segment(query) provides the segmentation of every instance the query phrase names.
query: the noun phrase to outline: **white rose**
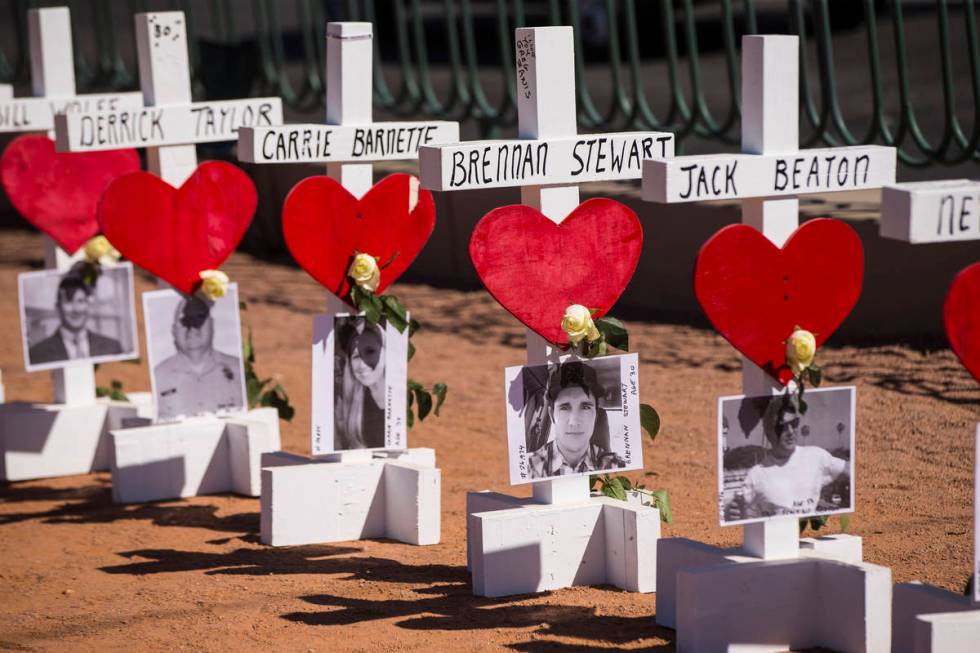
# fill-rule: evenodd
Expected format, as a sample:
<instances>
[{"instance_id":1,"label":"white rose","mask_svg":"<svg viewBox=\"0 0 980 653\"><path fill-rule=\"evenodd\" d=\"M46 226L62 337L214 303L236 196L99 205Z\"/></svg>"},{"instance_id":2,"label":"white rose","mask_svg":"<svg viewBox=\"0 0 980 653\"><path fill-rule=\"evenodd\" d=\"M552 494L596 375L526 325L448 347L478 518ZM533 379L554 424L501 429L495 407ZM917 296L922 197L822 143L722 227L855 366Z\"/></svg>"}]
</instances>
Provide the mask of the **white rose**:
<instances>
[{"instance_id":1,"label":"white rose","mask_svg":"<svg viewBox=\"0 0 980 653\"><path fill-rule=\"evenodd\" d=\"M569 340L572 345L576 345L584 339L590 342L597 340L600 336L588 308L579 304L573 304L566 308L562 321L562 328L568 336Z\"/></svg>"},{"instance_id":2,"label":"white rose","mask_svg":"<svg viewBox=\"0 0 980 653\"><path fill-rule=\"evenodd\" d=\"M810 332L797 327L786 342L786 361L795 374L799 374L813 362L816 350L816 345L815 336Z\"/></svg>"},{"instance_id":3,"label":"white rose","mask_svg":"<svg viewBox=\"0 0 980 653\"><path fill-rule=\"evenodd\" d=\"M377 259L369 254L359 253L354 258L347 273L356 285L365 290L373 292L377 289L380 281L380 272Z\"/></svg>"},{"instance_id":4,"label":"white rose","mask_svg":"<svg viewBox=\"0 0 980 653\"><path fill-rule=\"evenodd\" d=\"M226 274L218 270L204 270L198 274L202 280L201 291L208 299L213 301L226 295L229 279Z\"/></svg>"}]
</instances>

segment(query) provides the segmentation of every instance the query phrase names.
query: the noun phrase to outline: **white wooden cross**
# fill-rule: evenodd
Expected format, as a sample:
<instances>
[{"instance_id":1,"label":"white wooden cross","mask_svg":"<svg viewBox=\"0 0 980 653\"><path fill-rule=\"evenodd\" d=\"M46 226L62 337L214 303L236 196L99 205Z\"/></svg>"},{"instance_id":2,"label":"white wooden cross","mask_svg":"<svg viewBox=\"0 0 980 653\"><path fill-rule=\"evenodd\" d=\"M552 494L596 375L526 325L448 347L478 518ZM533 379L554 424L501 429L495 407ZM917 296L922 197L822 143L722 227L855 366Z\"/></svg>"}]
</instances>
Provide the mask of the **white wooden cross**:
<instances>
[{"instance_id":1,"label":"white wooden cross","mask_svg":"<svg viewBox=\"0 0 980 653\"><path fill-rule=\"evenodd\" d=\"M422 187L439 191L520 186L522 203L537 209L555 223L561 223L579 204L579 182L639 179L644 158L673 156L674 135L661 132L639 132L577 135L573 32L571 27L517 28L515 35L515 55L518 107L519 139L466 142L454 145L420 148ZM658 511L606 498L591 498L588 475L543 480L532 484L532 501L495 493L473 492L467 494L467 532L468 562L473 575L474 594L492 596L541 591L578 584L611 583L629 590L646 592L655 590L655 551L660 525ZM529 366L558 361L561 352L535 333L527 329L527 359ZM605 525L615 524L599 542L596 535Z\"/></svg>"},{"instance_id":2,"label":"white wooden cross","mask_svg":"<svg viewBox=\"0 0 980 653\"><path fill-rule=\"evenodd\" d=\"M798 150L798 37L787 35L743 36L742 47L742 154L697 155L677 157L671 160L649 160L644 163L643 198L653 202L674 203L718 199L742 199L742 222L757 229L779 247L799 225L797 194L877 188L895 181L896 154L894 148L874 145ZM785 557L798 551L798 520L794 516L745 526L745 549L761 557ZM783 388L761 369L743 356L743 394L762 395L782 392Z\"/></svg>"},{"instance_id":3,"label":"white wooden cross","mask_svg":"<svg viewBox=\"0 0 980 653\"><path fill-rule=\"evenodd\" d=\"M14 98L11 86L0 87L0 133L25 132L47 132L53 129L55 116L60 112L113 109L142 106L142 97L138 92L76 95L70 13L67 7L30 9L27 14L33 98ZM76 363L52 372L55 399L57 403L75 406L95 403L95 384L94 369L92 363ZM44 236L45 263L47 267L62 270L69 269L81 253L72 256L63 250L48 236Z\"/></svg>"},{"instance_id":4,"label":"white wooden cross","mask_svg":"<svg viewBox=\"0 0 980 653\"><path fill-rule=\"evenodd\" d=\"M322 403L313 402L314 427L311 431L311 448L316 461L280 452L262 457L261 539L265 544L286 545L386 537L417 545L436 544L440 538L440 476L433 449L418 448L384 453L368 450L340 451L321 455L317 442L316 426ZM358 199L373 187L373 161L416 159L419 146L428 143L449 143L458 141L458 123L445 121L405 122L374 122L372 114L373 48L373 25L366 22L336 22L326 24L326 124L298 124L240 129L238 158L253 163L326 163L326 173ZM355 312L345 302L327 290L326 315L317 317L332 325L335 314ZM325 371L314 364L313 376ZM312 349L319 355L317 342Z\"/></svg>"},{"instance_id":5,"label":"white wooden cross","mask_svg":"<svg viewBox=\"0 0 980 653\"><path fill-rule=\"evenodd\" d=\"M326 173L356 197L361 198L373 185L373 161L417 159L420 145L457 142L459 137L458 123L446 121L402 122L373 122L373 24L368 22L329 22L326 31L326 124L293 124L270 127L243 128L239 135L239 158L243 161L262 164L279 163L326 163ZM332 323L334 315L356 311L327 290L327 319ZM352 451L327 455L345 459L370 458L370 451ZM318 454L316 427L318 405L314 402L314 425L311 444L314 455Z\"/></svg>"},{"instance_id":6,"label":"white wooden cross","mask_svg":"<svg viewBox=\"0 0 980 653\"><path fill-rule=\"evenodd\" d=\"M673 134L660 132L632 132L578 135L575 90L573 35L571 27L517 28L515 50L519 139L464 142L452 146L423 147L419 153L423 188L441 191L520 186L522 204L536 208L555 223L561 223L579 204L579 182L635 179L640 177L644 158L673 156L674 140ZM582 500L590 495L588 476L577 476L533 483L534 498L544 503ZM552 347L537 334L527 329L527 364L536 365L556 360L561 351Z\"/></svg>"},{"instance_id":7,"label":"white wooden cross","mask_svg":"<svg viewBox=\"0 0 980 653\"><path fill-rule=\"evenodd\" d=\"M882 192L879 232L882 237L908 242L912 244L967 241L980 239L980 181L964 179L902 183L883 187Z\"/></svg>"},{"instance_id":8,"label":"white wooden cross","mask_svg":"<svg viewBox=\"0 0 980 653\"><path fill-rule=\"evenodd\" d=\"M845 536L807 540L805 552L799 541L798 517L790 516L744 526L742 550L721 549L679 538L664 539L658 549L658 577L657 624L677 629L679 650L715 650L736 641L747 645L777 640L751 638L771 631L770 615L779 612L780 634L803 646L826 646L837 649L880 650L890 636L890 571L862 561L860 538ZM895 181L896 150L875 145L798 150L799 43L795 35L744 36L742 42L742 153L644 161L643 198L663 204L725 198L742 199L742 222L755 228L780 247L799 225L797 194L875 188ZM750 396L782 393L784 388L743 356L743 393ZM815 626L810 614L831 610L838 616L831 627ZM821 584L821 592L805 593L780 591L813 580ZM759 646L759 650L785 650L775 643ZM709 618L724 610L724 621ZM804 596L813 596L814 605L807 605Z\"/></svg>"},{"instance_id":9,"label":"white wooden cross","mask_svg":"<svg viewBox=\"0 0 980 653\"><path fill-rule=\"evenodd\" d=\"M187 43L187 25L183 11L137 13L134 17L142 94L146 105L142 108L79 112L57 116L55 120L56 142L59 151L94 151L127 148L148 148L148 170L173 186L180 186L197 168L196 144L237 140L239 127L282 124L282 103L279 97L269 97L199 102L193 102Z\"/></svg>"}]
</instances>

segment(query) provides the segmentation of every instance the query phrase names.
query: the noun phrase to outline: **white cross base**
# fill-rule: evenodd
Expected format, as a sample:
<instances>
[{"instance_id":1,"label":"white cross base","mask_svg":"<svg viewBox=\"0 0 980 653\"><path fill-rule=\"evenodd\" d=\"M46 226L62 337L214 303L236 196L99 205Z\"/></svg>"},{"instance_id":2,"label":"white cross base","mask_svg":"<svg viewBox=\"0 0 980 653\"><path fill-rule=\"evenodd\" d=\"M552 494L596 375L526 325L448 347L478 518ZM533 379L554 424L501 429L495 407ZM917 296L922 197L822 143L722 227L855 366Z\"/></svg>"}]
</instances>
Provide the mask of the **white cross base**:
<instances>
[{"instance_id":1,"label":"white cross base","mask_svg":"<svg viewBox=\"0 0 980 653\"><path fill-rule=\"evenodd\" d=\"M265 544L281 546L357 540L367 538L387 538L414 545L439 544L441 529L441 471L435 467L435 451L428 448L413 448L401 451L362 451L337 453L326 462L283 452L270 453L262 457L262 479L260 539Z\"/></svg>"},{"instance_id":2,"label":"white cross base","mask_svg":"<svg viewBox=\"0 0 980 653\"><path fill-rule=\"evenodd\" d=\"M261 464L261 542L275 546L345 541L382 537L417 545L437 544L440 540L441 474L435 466L435 453L433 449L418 448L403 450L357 450L336 452L309 458L283 452L264 454ZM336 22L327 24L326 35L326 125L290 125L244 128L239 131L239 159L259 164L302 162L326 162L327 173L356 197L362 197L372 185L372 161L417 159L419 146L428 143L445 143L458 141L458 123L443 121L413 122L372 122L373 27L369 22ZM331 293L327 293L327 316L356 312ZM316 432L311 429L311 445L315 451Z\"/></svg>"},{"instance_id":3,"label":"white cross base","mask_svg":"<svg viewBox=\"0 0 980 653\"><path fill-rule=\"evenodd\" d=\"M262 454L280 449L279 419L277 409L263 406L239 415L218 417L206 416L190 418L174 423L152 424L149 419L130 420L110 432L112 455L111 463L113 498L116 503L138 503L228 492L254 497L260 496L260 468Z\"/></svg>"},{"instance_id":4,"label":"white cross base","mask_svg":"<svg viewBox=\"0 0 980 653\"><path fill-rule=\"evenodd\" d=\"M467 496L467 563L472 575L473 593L479 596L496 597L540 592L578 585L612 585L628 591L647 593L657 591L657 545L661 532L660 514L645 495L632 493L627 502L602 496L555 503L543 503L492 492L469 492ZM587 492L588 477L576 477L567 480L584 481ZM538 484L534 487L556 488L561 485Z\"/></svg>"},{"instance_id":5,"label":"white cross base","mask_svg":"<svg viewBox=\"0 0 980 653\"><path fill-rule=\"evenodd\" d=\"M894 591L892 640L894 644L892 649L893 653L971 653L976 651L980 640L980 423L976 429L975 452L974 523L974 550L972 574L973 592L971 597L915 582L896 585Z\"/></svg>"},{"instance_id":6,"label":"white cross base","mask_svg":"<svg viewBox=\"0 0 980 653\"><path fill-rule=\"evenodd\" d=\"M152 395L147 392L129 392L127 402L98 399L88 404L75 405L14 402L0 404L0 481L17 481L85 474L110 469L109 431L121 427L127 418L148 417L152 414Z\"/></svg>"},{"instance_id":7,"label":"white cross base","mask_svg":"<svg viewBox=\"0 0 980 653\"><path fill-rule=\"evenodd\" d=\"M55 403L41 404L17 402L0 405L0 480L15 481L91 473L109 469L108 430L119 426L125 418L150 414L151 395L144 392L127 392L130 403L96 399L93 366L87 362L52 371ZM96 108L142 106L142 98L139 92L76 96L70 15L68 7L29 9L28 19L31 74L34 97L14 98L12 86L0 84L0 132L41 132L52 129L55 111L70 112ZM45 236L45 264L47 268L67 270L83 253L70 256ZM0 402L4 393L0 385Z\"/></svg>"}]
</instances>

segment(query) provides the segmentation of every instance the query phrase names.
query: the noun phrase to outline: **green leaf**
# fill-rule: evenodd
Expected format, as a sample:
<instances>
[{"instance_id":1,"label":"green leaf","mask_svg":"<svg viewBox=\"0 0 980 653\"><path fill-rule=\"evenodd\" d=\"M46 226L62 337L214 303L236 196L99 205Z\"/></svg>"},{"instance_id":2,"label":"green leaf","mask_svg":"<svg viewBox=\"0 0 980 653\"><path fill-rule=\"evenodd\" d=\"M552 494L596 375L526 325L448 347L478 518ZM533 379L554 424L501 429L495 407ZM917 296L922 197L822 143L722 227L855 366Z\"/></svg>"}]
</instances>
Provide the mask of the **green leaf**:
<instances>
[{"instance_id":1,"label":"green leaf","mask_svg":"<svg viewBox=\"0 0 980 653\"><path fill-rule=\"evenodd\" d=\"M613 347L622 351L628 351L629 338L625 325L617 318L606 316L595 320L595 325L604 338L608 345Z\"/></svg>"},{"instance_id":2,"label":"green leaf","mask_svg":"<svg viewBox=\"0 0 980 653\"><path fill-rule=\"evenodd\" d=\"M96 397L99 398L105 397L109 395L111 391L110 389L104 386L96 386Z\"/></svg>"},{"instance_id":3,"label":"green leaf","mask_svg":"<svg viewBox=\"0 0 980 653\"><path fill-rule=\"evenodd\" d=\"M421 327L420 323L415 319L413 318L409 320L409 337L413 336Z\"/></svg>"},{"instance_id":4,"label":"green leaf","mask_svg":"<svg viewBox=\"0 0 980 653\"><path fill-rule=\"evenodd\" d=\"M849 528L850 522L850 515L846 514L841 514L839 518L842 532L847 532Z\"/></svg>"},{"instance_id":5,"label":"green leaf","mask_svg":"<svg viewBox=\"0 0 980 653\"><path fill-rule=\"evenodd\" d=\"M640 422L641 426L648 434L652 440L655 440L659 432L661 425L661 421L658 413L650 404L640 404Z\"/></svg>"},{"instance_id":6,"label":"green leaf","mask_svg":"<svg viewBox=\"0 0 980 653\"><path fill-rule=\"evenodd\" d=\"M815 387L819 387L822 379L822 373L819 367L814 365L810 365L806 370L810 383Z\"/></svg>"},{"instance_id":7,"label":"green leaf","mask_svg":"<svg viewBox=\"0 0 980 653\"><path fill-rule=\"evenodd\" d=\"M252 333L251 329L247 328L247 337L243 341L242 347L243 349L243 357L246 362L250 364L255 361Z\"/></svg>"},{"instance_id":8,"label":"green leaf","mask_svg":"<svg viewBox=\"0 0 980 653\"><path fill-rule=\"evenodd\" d=\"M440 409L445 401L448 390L448 385L444 383L437 383L433 385L432 392L437 398L433 413L438 417L440 414Z\"/></svg>"},{"instance_id":9,"label":"green leaf","mask_svg":"<svg viewBox=\"0 0 980 653\"><path fill-rule=\"evenodd\" d=\"M407 385L409 389L413 391L418 390L424 390L424 386L421 384L410 378L407 381Z\"/></svg>"},{"instance_id":10,"label":"green leaf","mask_svg":"<svg viewBox=\"0 0 980 653\"><path fill-rule=\"evenodd\" d=\"M239 309L243 311L248 309L247 304L246 302L242 300L243 301L239 301Z\"/></svg>"},{"instance_id":11,"label":"green leaf","mask_svg":"<svg viewBox=\"0 0 980 653\"><path fill-rule=\"evenodd\" d=\"M672 511L668 493L666 489L658 489L651 492L655 504L658 508L660 512L662 521L669 525L672 524Z\"/></svg>"},{"instance_id":12,"label":"green leaf","mask_svg":"<svg viewBox=\"0 0 980 653\"><path fill-rule=\"evenodd\" d=\"M369 297L366 297L359 308L364 314L368 322L373 325L377 325L381 318L382 310L380 303L374 295L370 295Z\"/></svg>"},{"instance_id":13,"label":"green leaf","mask_svg":"<svg viewBox=\"0 0 980 653\"><path fill-rule=\"evenodd\" d=\"M407 355L407 359L410 360L413 358L416 352L416 347L409 340L408 344Z\"/></svg>"},{"instance_id":14,"label":"green leaf","mask_svg":"<svg viewBox=\"0 0 980 653\"><path fill-rule=\"evenodd\" d=\"M379 299L383 306L383 310L390 323L401 333L405 331L405 329L408 325L408 319L405 307L401 304L396 296L390 295L382 295Z\"/></svg>"},{"instance_id":15,"label":"green leaf","mask_svg":"<svg viewBox=\"0 0 980 653\"><path fill-rule=\"evenodd\" d=\"M596 492L601 482L601 476L596 474L592 474L589 478L590 487L590 491Z\"/></svg>"},{"instance_id":16,"label":"green leaf","mask_svg":"<svg viewBox=\"0 0 980 653\"><path fill-rule=\"evenodd\" d=\"M114 390L121 390L123 386L122 382L117 379L112 379L110 383L111 388Z\"/></svg>"},{"instance_id":17,"label":"green leaf","mask_svg":"<svg viewBox=\"0 0 980 653\"><path fill-rule=\"evenodd\" d=\"M622 477L609 477L607 476L601 492L605 495L619 500L626 501L626 492L622 484Z\"/></svg>"},{"instance_id":18,"label":"green leaf","mask_svg":"<svg viewBox=\"0 0 980 653\"><path fill-rule=\"evenodd\" d=\"M433 401L432 396L426 389L418 389L414 391L416 398L418 417L419 421L424 421L433 408Z\"/></svg>"},{"instance_id":19,"label":"green leaf","mask_svg":"<svg viewBox=\"0 0 980 653\"><path fill-rule=\"evenodd\" d=\"M414 426L414 416L410 406L407 411L406 419L407 427L410 429Z\"/></svg>"}]
</instances>

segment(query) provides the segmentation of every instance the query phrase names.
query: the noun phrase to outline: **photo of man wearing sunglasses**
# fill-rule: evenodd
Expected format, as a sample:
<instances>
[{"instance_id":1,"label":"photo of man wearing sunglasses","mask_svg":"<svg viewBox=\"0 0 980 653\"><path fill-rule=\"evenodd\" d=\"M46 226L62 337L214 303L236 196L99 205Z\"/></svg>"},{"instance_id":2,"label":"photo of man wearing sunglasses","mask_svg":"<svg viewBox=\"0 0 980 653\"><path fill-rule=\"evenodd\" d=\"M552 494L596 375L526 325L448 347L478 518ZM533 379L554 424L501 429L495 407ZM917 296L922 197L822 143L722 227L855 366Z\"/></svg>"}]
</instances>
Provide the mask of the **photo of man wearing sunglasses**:
<instances>
[{"instance_id":1,"label":"photo of man wearing sunglasses","mask_svg":"<svg viewBox=\"0 0 980 653\"><path fill-rule=\"evenodd\" d=\"M240 351L240 334L237 313L238 306L236 289L231 287L228 294L212 304L196 295L182 296L173 291L159 291L144 294L144 313L147 318L147 340L153 373L152 378L158 420L165 420L203 414L245 410L245 395L243 379L243 362L241 356L221 351L216 345L216 313L221 314L223 327L222 339ZM169 343L160 337L164 331L163 319L169 322Z\"/></svg>"},{"instance_id":2,"label":"photo of man wearing sunglasses","mask_svg":"<svg viewBox=\"0 0 980 653\"><path fill-rule=\"evenodd\" d=\"M730 473L729 484L733 485L740 481L723 507L723 522L728 523L784 515L810 516L850 510L850 446L836 448L839 429L828 428L830 415L820 415L821 402L812 400L815 392L809 391L806 399L811 405L805 416L801 413L796 393L786 393L767 400L761 422L765 443L757 455L757 462L741 473ZM848 455L844 459L836 454ZM829 431L819 434L814 431Z\"/></svg>"}]
</instances>

